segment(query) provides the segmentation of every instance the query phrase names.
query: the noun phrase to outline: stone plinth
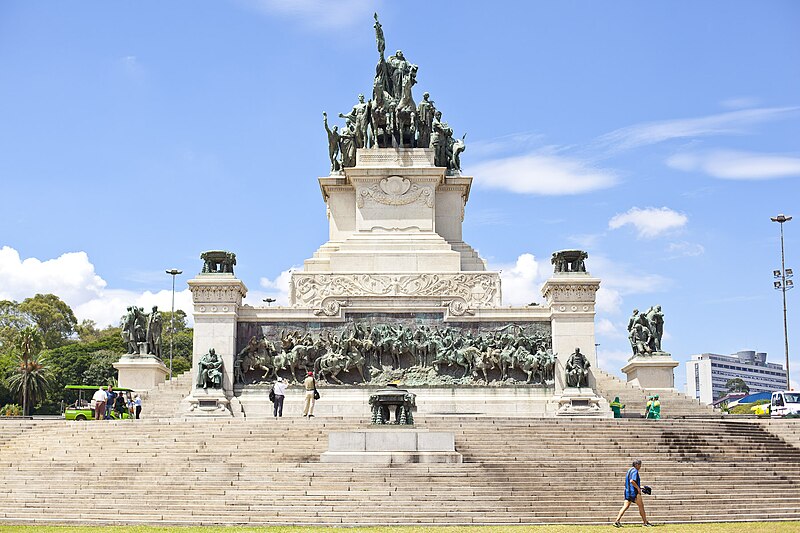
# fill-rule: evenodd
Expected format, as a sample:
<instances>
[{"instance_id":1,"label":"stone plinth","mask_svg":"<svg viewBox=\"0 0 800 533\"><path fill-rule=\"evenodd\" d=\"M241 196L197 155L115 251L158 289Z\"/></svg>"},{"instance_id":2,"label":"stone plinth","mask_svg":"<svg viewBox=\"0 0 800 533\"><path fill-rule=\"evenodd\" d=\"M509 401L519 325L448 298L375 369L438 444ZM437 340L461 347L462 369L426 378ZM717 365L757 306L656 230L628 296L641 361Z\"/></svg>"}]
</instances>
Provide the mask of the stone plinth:
<instances>
[{"instance_id":1,"label":"stone plinth","mask_svg":"<svg viewBox=\"0 0 800 533\"><path fill-rule=\"evenodd\" d=\"M222 389L210 389L194 388L191 394L183 400L183 407L182 411L189 416L220 417L231 417L230 402Z\"/></svg>"},{"instance_id":2,"label":"stone plinth","mask_svg":"<svg viewBox=\"0 0 800 533\"><path fill-rule=\"evenodd\" d=\"M559 396L553 399L557 403L556 416L585 417L613 418L613 414L610 409L607 400L595 394L591 388L585 387L566 387Z\"/></svg>"},{"instance_id":3,"label":"stone plinth","mask_svg":"<svg viewBox=\"0 0 800 533\"><path fill-rule=\"evenodd\" d=\"M626 366L621 369L626 374L628 383L643 389L674 389L674 368L680 364L672 358L671 354L664 352L657 352L652 355L644 356L637 356L631 359Z\"/></svg>"},{"instance_id":4,"label":"stone plinth","mask_svg":"<svg viewBox=\"0 0 800 533\"><path fill-rule=\"evenodd\" d=\"M370 463L391 464L414 463L461 463L463 459L462 455L455 451L454 434L449 432L436 432L423 430L401 429L372 429L329 433L329 449L321 455L321 462L346 463Z\"/></svg>"},{"instance_id":5,"label":"stone plinth","mask_svg":"<svg viewBox=\"0 0 800 533\"><path fill-rule=\"evenodd\" d=\"M144 355L126 354L121 357L119 361L112 364L118 371L118 386L144 392L154 389L159 385L163 383L169 374L169 371L162 361L154 355Z\"/></svg>"},{"instance_id":6,"label":"stone plinth","mask_svg":"<svg viewBox=\"0 0 800 533\"><path fill-rule=\"evenodd\" d=\"M543 284L542 293L551 311L553 353L557 355L561 369L577 346L588 359L592 368L597 368L597 360L594 325L596 293L600 285L600 279L591 277L587 272L568 272L555 274ZM589 387L594 389L595 383L590 370ZM563 381L557 380L557 393L563 386Z\"/></svg>"},{"instance_id":7,"label":"stone plinth","mask_svg":"<svg viewBox=\"0 0 800 533\"><path fill-rule=\"evenodd\" d=\"M199 274L188 282L193 297L194 311L193 364L192 369L193 383L196 379L199 359L212 348L223 360L223 390L228 398L232 397L233 383L233 365L236 348L236 326L239 308L247 292L247 288L242 281L229 274L211 273L209 274Z\"/></svg>"}]
</instances>

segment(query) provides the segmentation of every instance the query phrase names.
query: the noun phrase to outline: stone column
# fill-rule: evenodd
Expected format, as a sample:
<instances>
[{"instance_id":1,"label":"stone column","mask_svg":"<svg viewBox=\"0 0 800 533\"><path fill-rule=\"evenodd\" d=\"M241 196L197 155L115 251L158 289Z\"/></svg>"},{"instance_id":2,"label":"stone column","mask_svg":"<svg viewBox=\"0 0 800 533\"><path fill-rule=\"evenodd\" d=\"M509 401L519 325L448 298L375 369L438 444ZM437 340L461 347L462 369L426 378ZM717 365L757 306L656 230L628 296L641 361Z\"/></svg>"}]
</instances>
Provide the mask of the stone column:
<instances>
[{"instance_id":1,"label":"stone column","mask_svg":"<svg viewBox=\"0 0 800 533\"><path fill-rule=\"evenodd\" d=\"M597 360L594 325L596 292L599 288L600 280L584 272L555 273L542 287L542 293L551 311L551 318L553 353L557 355L556 394L560 393L564 386L563 374L564 365L577 346L588 359L592 368L597 368ZM594 390L595 384L594 375L590 372L589 386Z\"/></svg>"},{"instance_id":2,"label":"stone column","mask_svg":"<svg viewBox=\"0 0 800 533\"><path fill-rule=\"evenodd\" d=\"M233 396L233 386L234 382L233 367L236 350L237 322L239 308L248 291L242 280L235 278L233 274L211 273L199 274L188 282L193 297L194 309L194 329L192 379L192 390L195 392L199 358L213 348L222 359L224 376L222 391L229 401Z\"/></svg>"}]
</instances>

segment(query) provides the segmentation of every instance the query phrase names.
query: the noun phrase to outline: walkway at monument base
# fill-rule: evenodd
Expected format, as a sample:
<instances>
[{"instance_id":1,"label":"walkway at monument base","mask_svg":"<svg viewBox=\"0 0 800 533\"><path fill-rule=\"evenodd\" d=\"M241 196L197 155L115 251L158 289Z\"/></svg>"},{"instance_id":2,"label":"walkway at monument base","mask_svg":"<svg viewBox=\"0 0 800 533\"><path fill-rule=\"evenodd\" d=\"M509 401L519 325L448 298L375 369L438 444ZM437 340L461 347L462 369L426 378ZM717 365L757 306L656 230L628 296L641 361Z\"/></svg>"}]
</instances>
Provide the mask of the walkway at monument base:
<instances>
[{"instance_id":1,"label":"walkway at monument base","mask_svg":"<svg viewBox=\"0 0 800 533\"><path fill-rule=\"evenodd\" d=\"M642 480L655 490L646 500L650 517L654 522L800 519L800 450L765 430L773 427L796 435L797 421L776 422L709 420L625 420L489 418L463 417L418 417L416 428L452 432L465 463L391 466L320 463L330 431L366 427L366 419L343 418L225 419L172 419L102 422L0 422L0 431L9 437L0 447L0 522L124 524L143 523L209 524L327 524L331 525L583 523L609 523L622 503L623 475L633 457L643 459ZM639 522L634 509L626 517L626 523Z\"/></svg>"}]
</instances>

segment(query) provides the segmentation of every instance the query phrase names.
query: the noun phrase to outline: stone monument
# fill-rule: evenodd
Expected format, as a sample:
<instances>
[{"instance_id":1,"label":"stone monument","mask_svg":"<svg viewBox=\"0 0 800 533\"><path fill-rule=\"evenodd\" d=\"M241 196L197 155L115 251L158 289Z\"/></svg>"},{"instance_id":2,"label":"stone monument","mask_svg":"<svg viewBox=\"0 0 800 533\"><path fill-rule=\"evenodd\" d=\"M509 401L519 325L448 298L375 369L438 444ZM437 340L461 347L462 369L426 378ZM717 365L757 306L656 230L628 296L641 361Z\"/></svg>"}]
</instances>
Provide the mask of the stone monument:
<instances>
[{"instance_id":1,"label":"stone monument","mask_svg":"<svg viewBox=\"0 0 800 533\"><path fill-rule=\"evenodd\" d=\"M122 329L121 334L128 351L113 365L118 371L118 386L144 392L151 390L163 382L170 373L161 359L161 316L158 310L154 305L151 314L147 315L142 307L129 306L122 320Z\"/></svg>"},{"instance_id":2,"label":"stone monument","mask_svg":"<svg viewBox=\"0 0 800 533\"><path fill-rule=\"evenodd\" d=\"M672 358L671 354L662 350L662 340L664 329L664 315L660 305L651 306L645 313L640 313L638 309L634 309L628 324L628 336L633 354L628 363L622 370L627 376L627 382L644 389L674 389L674 369L679 363Z\"/></svg>"},{"instance_id":3,"label":"stone monument","mask_svg":"<svg viewBox=\"0 0 800 533\"><path fill-rule=\"evenodd\" d=\"M544 306L503 307L500 277L463 238L462 229L473 178L461 172L461 156L466 147L463 136L457 137L427 92L418 103L411 92L422 72L399 50L386 58L384 29L375 17L378 54L371 100L360 95L350 112L338 114L345 124L332 126L323 112L330 165L329 174L317 178L329 221L329 237L291 278L288 306L242 306L247 289L233 274L236 255L225 251L204 252L202 272L188 282L193 295L195 324L193 372L196 379L201 371L201 358L212 346L223 362L220 389L194 387L193 396L217 389L231 402L232 415L258 416L267 413L267 384L279 376L297 381L300 373L313 372L320 386L328 389L314 411L368 417L371 392L392 382L415 388L420 412L493 413L555 416L557 401L565 387L564 364L577 345L588 365L581 391L591 391L595 383L590 370L596 366L594 335L595 294L601 281L586 272L587 253L576 249L554 253L555 274L543 286ZM290 393L285 402L288 411L296 400Z\"/></svg>"}]
</instances>

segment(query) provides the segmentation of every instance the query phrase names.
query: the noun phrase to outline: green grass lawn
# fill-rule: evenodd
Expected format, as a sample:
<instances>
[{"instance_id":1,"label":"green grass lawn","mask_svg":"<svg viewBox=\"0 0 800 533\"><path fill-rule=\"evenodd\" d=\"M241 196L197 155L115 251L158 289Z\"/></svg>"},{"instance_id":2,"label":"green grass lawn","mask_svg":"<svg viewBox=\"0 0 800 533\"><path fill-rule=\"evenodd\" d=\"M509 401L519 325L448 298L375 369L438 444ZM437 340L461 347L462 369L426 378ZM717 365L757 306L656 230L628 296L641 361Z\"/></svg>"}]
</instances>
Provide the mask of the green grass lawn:
<instances>
[{"instance_id":1,"label":"green grass lawn","mask_svg":"<svg viewBox=\"0 0 800 533\"><path fill-rule=\"evenodd\" d=\"M526 526L434 527L365 527L343 528L313 527L169 527L149 526L16 526L0 525L0 533L74 533L103 530L112 531L123 531L127 533L181 533L204 532L221 530L227 533L288 533L345 531L349 533L512 533L535 532L572 533L618 531L610 525L598 526L572 525ZM703 523L656 525L655 531L666 532L697 533L789 533L800 532L800 522L743 522L741 523ZM644 530L640 524L629 522L623 525L623 530Z\"/></svg>"}]
</instances>

